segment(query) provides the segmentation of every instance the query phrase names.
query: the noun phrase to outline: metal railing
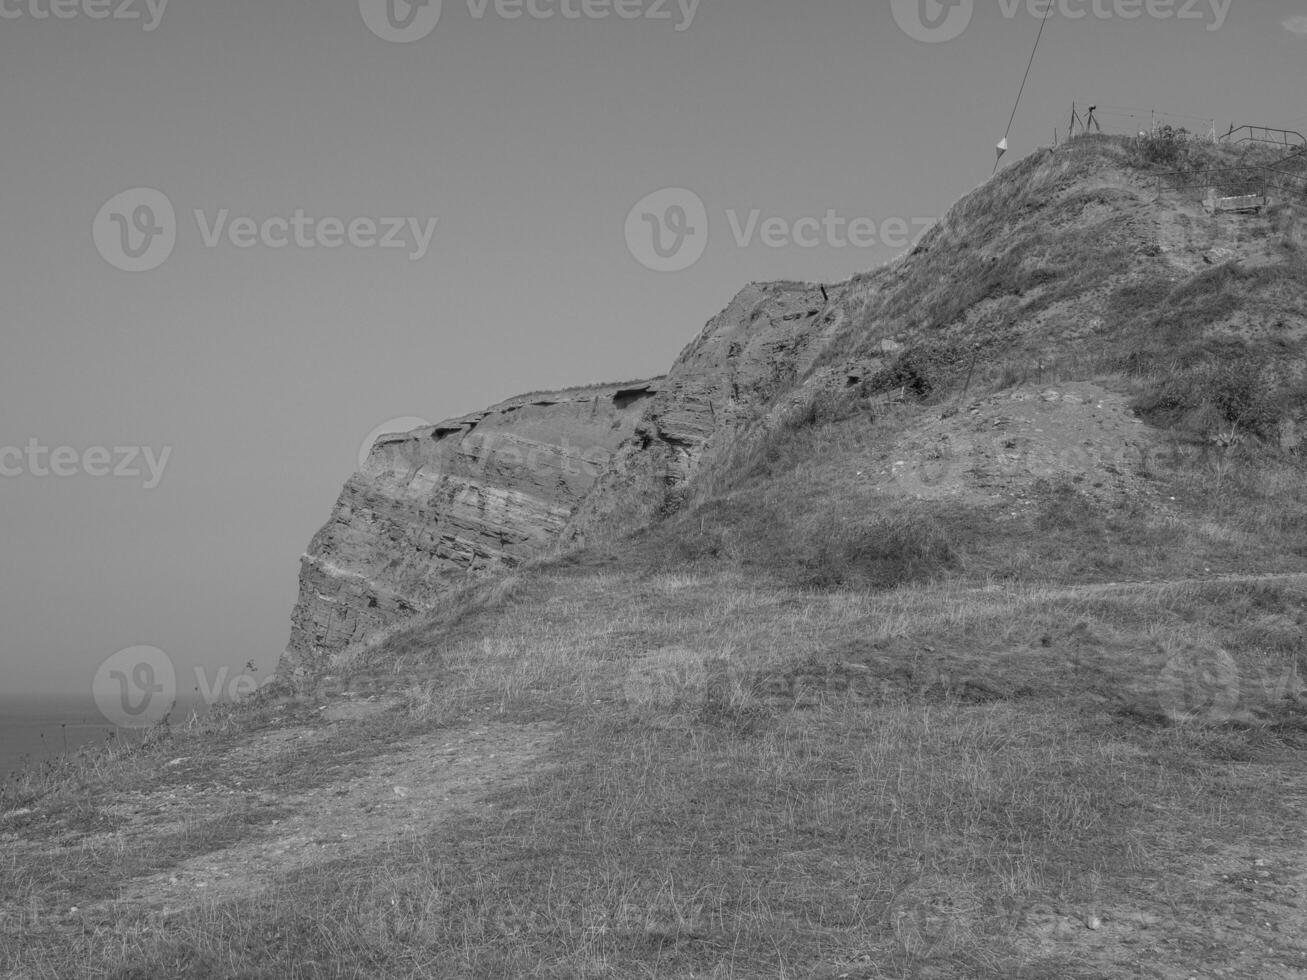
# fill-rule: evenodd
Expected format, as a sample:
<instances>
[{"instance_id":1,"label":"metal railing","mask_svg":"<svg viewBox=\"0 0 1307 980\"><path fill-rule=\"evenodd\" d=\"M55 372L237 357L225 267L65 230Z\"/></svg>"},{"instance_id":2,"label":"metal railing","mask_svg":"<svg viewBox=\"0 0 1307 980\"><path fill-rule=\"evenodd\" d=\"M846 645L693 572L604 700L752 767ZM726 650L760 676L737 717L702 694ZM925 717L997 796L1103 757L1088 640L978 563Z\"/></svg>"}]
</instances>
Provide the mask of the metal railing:
<instances>
[{"instance_id":1,"label":"metal railing","mask_svg":"<svg viewBox=\"0 0 1307 980\"><path fill-rule=\"evenodd\" d=\"M1266 166L1242 166L1194 171L1175 171L1157 175L1157 190L1159 194L1167 190L1203 198L1210 193L1219 198L1231 198L1257 195L1267 199L1276 196L1291 198L1307 196L1307 174L1293 174Z\"/></svg>"},{"instance_id":2,"label":"metal railing","mask_svg":"<svg viewBox=\"0 0 1307 980\"><path fill-rule=\"evenodd\" d=\"M1261 143L1291 148L1296 147L1300 148L1307 147L1307 137L1297 131L1265 126L1244 125L1237 127L1231 127L1230 131L1222 137L1222 141L1236 144L1249 143Z\"/></svg>"},{"instance_id":3,"label":"metal railing","mask_svg":"<svg viewBox=\"0 0 1307 980\"><path fill-rule=\"evenodd\" d=\"M1268 166L1277 172L1292 175L1298 175L1294 172L1307 173L1307 149L1303 149L1284 158L1271 162Z\"/></svg>"}]
</instances>

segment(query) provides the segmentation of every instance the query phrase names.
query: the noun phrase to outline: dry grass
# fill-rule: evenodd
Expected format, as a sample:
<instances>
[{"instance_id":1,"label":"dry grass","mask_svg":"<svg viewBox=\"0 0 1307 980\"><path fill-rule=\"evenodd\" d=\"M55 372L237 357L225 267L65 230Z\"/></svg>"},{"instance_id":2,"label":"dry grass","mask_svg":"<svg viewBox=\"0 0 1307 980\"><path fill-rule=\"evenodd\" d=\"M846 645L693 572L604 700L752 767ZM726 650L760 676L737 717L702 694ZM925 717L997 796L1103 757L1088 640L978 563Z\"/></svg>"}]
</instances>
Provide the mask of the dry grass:
<instances>
[{"instance_id":1,"label":"dry grass","mask_svg":"<svg viewBox=\"0 0 1307 980\"><path fill-rule=\"evenodd\" d=\"M828 355L876 360L870 388L822 398L771 429L753 428L657 527L595 549L531 563L501 582L471 586L351 663L302 703L261 703L175 731L148 747L80 756L0 791L0 975L25 978L539 978L1058 977L1226 975L1303 976L1305 922L1226 871L1249 854L1274 854L1301 869L1307 723L1307 507L1303 460L1250 441L1216 455L1184 430L1146 478L1166 505L1105 504L1063 480L1038 485L1019 508L887 500L854 476L921 409L863 397L892 382L940 409L970 374L973 390L1094 377L1168 396L1184 417L1197 388L1174 385L1177 356L1203 365L1219 354L1203 334L1233 309L1286 313L1305 279L1296 252L1271 272L1222 267L1176 287L1158 252L1143 249L1147 175L1117 181L1131 142L1098 138L1020 163L951 210L911 261L849 283L841 298L847 331ZM197 894L171 915L127 895L201 855L219 863L274 834L273 823L309 797L382 768L397 749L494 724L561 732L528 779L337 859L321 858L245 894ZM119 834L123 820L147 821L148 836ZM878 355L888 336L907 345L895 360ZM1111 923L1111 942L1088 943L1094 924ZM193 802L179 815L165 804L183 790ZM1218 944L1213 923L1235 923Z\"/></svg>"},{"instance_id":2,"label":"dry grass","mask_svg":"<svg viewBox=\"0 0 1307 980\"><path fill-rule=\"evenodd\" d=\"M300 871L274 888L234 900L202 900L167 920L138 907L102 906L76 933L52 925L51 907L108 897L129 880L262 832L275 812L222 811L181 824L146 850L116 851L111 835L81 835L55 864L7 847L0 867L6 898L0 971L27 977L550 977L907 975L929 963L949 976L1054 976L1021 942L1026 913L1055 904L1086 920L1120 908L1157 876L1179 876L1191 850L1273 833L1285 816L1274 784L1250 784L1231 761L1276 764L1303 724L1296 674L1307 666L1292 640L1307 593L1303 578L1150 586L990 588L957 584L873 592L824 593L763 586L737 573L562 569L534 571L509 604L476 606L453 631L434 621L403 644L404 663L372 663L370 669L427 670L447 680L398 690L395 709L281 760L323 779L340 778L341 755L353 749L357 766L406 733L499 720L563 719L568 735L537 776L485 809L354 859ZM1233 700L1220 690L1209 704L1167 687L1168 662L1217 645L1239 666ZM103 787L139 778L142 790L167 779L166 754L206 750L182 732L168 753L124 758L102 771ZM1206 896L1175 893L1176 916L1193 915ZM1165 726L1166 709L1187 704L1207 713ZM55 787L31 803L41 812L61 806Z\"/></svg>"}]
</instances>

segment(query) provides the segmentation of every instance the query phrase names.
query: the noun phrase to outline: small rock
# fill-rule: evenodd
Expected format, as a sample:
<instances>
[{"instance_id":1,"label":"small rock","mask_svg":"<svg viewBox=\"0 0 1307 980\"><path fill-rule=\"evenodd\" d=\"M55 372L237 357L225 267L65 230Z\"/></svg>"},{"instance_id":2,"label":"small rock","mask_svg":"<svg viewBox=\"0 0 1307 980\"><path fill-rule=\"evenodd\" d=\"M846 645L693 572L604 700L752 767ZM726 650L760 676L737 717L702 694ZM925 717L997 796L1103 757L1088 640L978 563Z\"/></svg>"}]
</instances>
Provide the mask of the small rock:
<instances>
[{"instance_id":1,"label":"small rock","mask_svg":"<svg viewBox=\"0 0 1307 980\"><path fill-rule=\"evenodd\" d=\"M1091 916L1086 922L1086 927L1092 931L1096 931L1100 929L1102 925L1101 919L1097 916Z\"/></svg>"},{"instance_id":2,"label":"small rock","mask_svg":"<svg viewBox=\"0 0 1307 980\"><path fill-rule=\"evenodd\" d=\"M411 792L409 788L401 786L396 786L394 789L394 794L400 798L408 798Z\"/></svg>"}]
</instances>

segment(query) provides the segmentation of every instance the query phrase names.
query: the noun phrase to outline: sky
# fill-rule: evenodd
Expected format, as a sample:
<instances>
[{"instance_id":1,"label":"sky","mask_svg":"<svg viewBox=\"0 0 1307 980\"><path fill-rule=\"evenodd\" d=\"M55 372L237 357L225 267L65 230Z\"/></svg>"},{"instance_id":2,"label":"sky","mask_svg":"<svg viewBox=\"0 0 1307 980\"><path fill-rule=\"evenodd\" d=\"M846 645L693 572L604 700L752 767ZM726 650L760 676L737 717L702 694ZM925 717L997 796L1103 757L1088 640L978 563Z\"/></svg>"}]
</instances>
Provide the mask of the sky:
<instances>
[{"instance_id":1,"label":"sky","mask_svg":"<svg viewBox=\"0 0 1307 980\"><path fill-rule=\"evenodd\" d=\"M0 0L0 297L0 694L91 691L120 652L148 648L165 656L180 689L225 690L251 661L265 677L286 643L301 556L354 468L367 435L397 418L433 421L475 410L522 391L658 375L746 282L776 279L837 281L885 262L961 196L989 177L1040 22L1019 0L447 0L411 7L403 0ZM1073 99L1239 123L1307 129L1302 93L1307 4L1278 0L1060 0L1052 10L1011 135L1007 165L1064 134Z\"/></svg>"}]
</instances>

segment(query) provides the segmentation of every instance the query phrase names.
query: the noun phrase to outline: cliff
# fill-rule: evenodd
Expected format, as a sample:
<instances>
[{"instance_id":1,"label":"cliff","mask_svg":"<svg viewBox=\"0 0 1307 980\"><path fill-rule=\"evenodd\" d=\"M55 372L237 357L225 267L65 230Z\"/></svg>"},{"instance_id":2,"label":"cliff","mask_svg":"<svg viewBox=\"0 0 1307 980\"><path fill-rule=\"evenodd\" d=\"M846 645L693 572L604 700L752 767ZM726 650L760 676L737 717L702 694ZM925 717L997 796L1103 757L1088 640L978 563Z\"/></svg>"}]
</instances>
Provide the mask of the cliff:
<instances>
[{"instance_id":1,"label":"cliff","mask_svg":"<svg viewBox=\"0 0 1307 980\"><path fill-rule=\"evenodd\" d=\"M299 597L293 614L291 636L278 673L297 682L325 671L335 658L346 657L418 611L429 609L443 592L475 573L512 567L539 550L557 535L619 446L631 436L659 382L647 381L520 396L485 410L408 433L381 436L374 444L364 467L347 482L326 525L315 536L301 562Z\"/></svg>"},{"instance_id":2,"label":"cliff","mask_svg":"<svg viewBox=\"0 0 1307 980\"><path fill-rule=\"evenodd\" d=\"M1302 426L1306 330L1302 314L1304 237L1298 214L1305 183L1293 176L1256 215L1213 215L1191 181L1168 187L1144 144L1113 138L1088 138L1034 154L961 199L909 252L881 268L836 285L787 282L750 284L684 349L664 378L525 397L438 426L380 439L305 554L290 643L278 673L293 680L312 677L347 659L472 575L509 568L555 544L579 544L617 537L714 492L714 478L796 411L827 400L841 411L879 412L888 400L956 400L969 388L1108 373L1132 379L1144 419L1171 426L1234 425L1260 438ZM1190 167L1200 177L1215 167L1266 163L1273 151L1224 146L1193 146Z\"/></svg>"},{"instance_id":3,"label":"cliff","mask_svg":"<svg viewBox=\"0 0 1307 980\"><path fill-rule=\"evenodd\" d=\"M277 673L295 683L314 678L354 655L473 575L508 569L560 539L582 541L592 534L632 526L657 514L673 491L687 483L703 460L730 443L732 435L755 419L760 409L795 384L840 319L829 308L830 291L812 283L750 284L681 354L665 378L517 397L488 409L412 432L383 436L374 444L364 468L347 482L326 525L315 536L301 562L299 597L293 613L291 637Z\"/></svg>"}]
</instances>

